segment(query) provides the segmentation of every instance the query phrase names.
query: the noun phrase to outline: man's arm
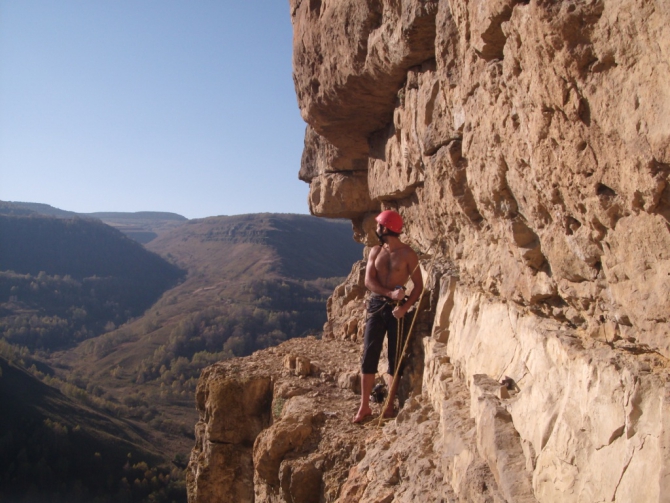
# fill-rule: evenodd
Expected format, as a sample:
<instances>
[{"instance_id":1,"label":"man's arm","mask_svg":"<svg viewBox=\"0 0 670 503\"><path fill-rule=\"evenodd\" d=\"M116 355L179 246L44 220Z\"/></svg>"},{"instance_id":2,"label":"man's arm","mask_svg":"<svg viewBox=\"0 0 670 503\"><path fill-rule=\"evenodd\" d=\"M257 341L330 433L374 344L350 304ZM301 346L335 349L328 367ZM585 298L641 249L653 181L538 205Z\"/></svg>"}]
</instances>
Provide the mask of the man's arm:
<instances>
[{"instance_id":1,"label":"man's arm","mask_svg":"<svg viewBox=\"0 0 670 503\"><path fill-rule=\"evenodd\" d=\"M369 255L366 267L365 281L365 285L367 289L374 293L391 298L393 300L401 300L404 296L404 290L390 290L379 283L375 261L381 250L381 247L377 246L372 249Z\"/></svg>"},{"instance_id":2,"label":"man's arm","mask_svg":"<svg viewBox=\"0 0 670 503\"><path fill-rule=\"evenodd\" d=\"M423 289L423 281L420 267L419 266L418 257L414 251L410 249L410 253L408 253L408 267L413 284L413 287L411 292L405 303L401 306L396 307L393 311L393 315L397 318L403 317L420 296Z\"/></svg>"}]
</instances>

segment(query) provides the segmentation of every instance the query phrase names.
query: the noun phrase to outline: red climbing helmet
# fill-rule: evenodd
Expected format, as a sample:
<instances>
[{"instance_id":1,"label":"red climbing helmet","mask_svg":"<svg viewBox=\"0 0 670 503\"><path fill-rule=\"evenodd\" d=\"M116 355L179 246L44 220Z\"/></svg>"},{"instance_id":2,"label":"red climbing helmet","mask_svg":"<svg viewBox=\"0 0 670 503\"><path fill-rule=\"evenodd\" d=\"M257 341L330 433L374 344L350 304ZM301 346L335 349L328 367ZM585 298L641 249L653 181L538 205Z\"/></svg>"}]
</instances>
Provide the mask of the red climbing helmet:
<instances>
[{"instance_id":1,"label":"red climbing helmet","mask_svg":"<svg viewBox=\"0 0 670 503\"><path fill-rule=\"evenodd\" d=\"M375 219L379 224L385 227L391 231L398 234L402 231L403 223L402 217L396 212L392 210L385 210L380 213Z\"/></svg>"}]
</instances>

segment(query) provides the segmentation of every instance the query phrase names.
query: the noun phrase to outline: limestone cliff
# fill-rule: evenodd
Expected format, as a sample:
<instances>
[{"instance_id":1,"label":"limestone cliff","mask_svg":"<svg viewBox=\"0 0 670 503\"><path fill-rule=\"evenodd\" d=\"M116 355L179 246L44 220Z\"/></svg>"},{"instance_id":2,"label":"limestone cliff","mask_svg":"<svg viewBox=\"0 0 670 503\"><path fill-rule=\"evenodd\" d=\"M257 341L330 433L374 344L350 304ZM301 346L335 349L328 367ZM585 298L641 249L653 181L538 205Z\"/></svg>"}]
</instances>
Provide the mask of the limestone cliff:
<instances>
[{"instance_id":1,"label":"limestone cliff","mask_svg":"<svg viewBox=\"0 0 670 503\"><path fill-rule=\"evenodd\" d=\"M381 209L397 209L407 222L404 237L421 255L426 288L402 393L404 408L396 421L383 427L348 431L344 415L317 417L306 401L287 397L288 415L273 418L267 405L244 442L245 495L258 501L425 501L664 502L670 489L670 372L670 120L670 7L662 0L395 0L290 0L294 34L294 77L301 113L308 125L300 177L310 184L309 206L315 216L351 218L356 239L371 246L374 214ZM329 319L319 353L356 347L362 333L363 261L328 302ZM336 369L323 367L317 374L327 388L355 397L356 351ZM191 460L190 501L217 501L200 497L202 460L213 445L201 434ZM279 374L266 371L263 399L267 404L282 397ZM318 443L329 436L329 422L352 450ZM215 415L202 402L200 430L212 429ZM201 379L199 393L210 393L215 369ZM314 461L319 452L336 463ZM290 445L270 447L284 438Z\"/></svg>"}]
</instances>

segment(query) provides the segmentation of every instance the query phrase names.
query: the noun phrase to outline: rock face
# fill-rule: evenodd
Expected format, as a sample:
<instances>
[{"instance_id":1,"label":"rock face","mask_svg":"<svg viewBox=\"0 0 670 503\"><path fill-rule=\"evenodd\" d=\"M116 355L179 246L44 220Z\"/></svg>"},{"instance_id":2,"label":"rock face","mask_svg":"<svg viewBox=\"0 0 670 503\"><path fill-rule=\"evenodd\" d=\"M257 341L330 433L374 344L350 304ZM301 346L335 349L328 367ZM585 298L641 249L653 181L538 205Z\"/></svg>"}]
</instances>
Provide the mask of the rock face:
<instances>
[{"instance_id":1,"label":"rock face","mask_svg":"<svg viewBox=\"0 0 670 503\"><path fill-rule=\"evenodd\" d=\"M670 486L670 189L670 9L660 0L578 0L559 2L540 0L289 0L294 30L294 77L301 113L308 125L300 177L310 184L309 209L318 216L351 218L356 240L374 246L373 219L379 209L397 209L406 221L403 238L420 253L426 289L401 397L405 404L396 421L379 428L348 430L344 414L336 427L353 451L349 457L324 442L328 423L306 393L287 410L286 417L257 433L254 451L236 454L246 467L253 457L254 485L244 473L245 488L259 501L420 501L665 502ZM339 347L357 347L362 337L365 262L361 261L331 298L320 353ZM352 388L358 360L352 356L348 369L328 370L335 381ZM199 438L191 465L194 474L213 459ZM353 389L336 388L348 402L350 414L357 408ZM212 419L204 406L198 433L211 431ZM196 498L202 482L194 475L189 495L193 501L216 501ZM267 439L275 435L297 439L290 447ZM275 401L279 393L273 372L266 371ZM319 454L338 458L336 464L319 464ZM204 375L201 387L216 389L214 378Z\"/></svg>"},{"instance_id":2,"label":"rock face","mask_svg":"<svg viewBox=\"0 0 670 503\"><path fill-rule=\"evenodd\" d=\"M294 45L295 82L302 114L308 125L301 178L310 182L310 207L316 215L353 218L361 235L368 209L397 208L407 220L406 236L417 249L457 263L461 283L593 334L606 332L643 343L669 357L670 188L667 183L670 166L670 90L667 86L670 12L658 2L422 1L294 1L291 5L295 32Z\"/></svg>"}]
</instances>

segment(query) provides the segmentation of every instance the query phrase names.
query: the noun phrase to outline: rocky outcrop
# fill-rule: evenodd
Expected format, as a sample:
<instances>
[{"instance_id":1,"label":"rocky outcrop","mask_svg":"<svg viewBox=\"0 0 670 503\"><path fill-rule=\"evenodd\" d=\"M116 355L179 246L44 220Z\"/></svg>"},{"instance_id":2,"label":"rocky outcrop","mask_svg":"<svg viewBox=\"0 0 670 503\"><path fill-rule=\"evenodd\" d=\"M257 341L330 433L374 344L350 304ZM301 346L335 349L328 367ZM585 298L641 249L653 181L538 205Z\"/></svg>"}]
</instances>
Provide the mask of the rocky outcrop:
<instances>
[{"instance_id":1,"label":"rocky outcrop","mask_svg":"<svg viewBox=\"0 0 670 503\"><path fill-rule=\"evenodd\" d=\"M236 361L224 367L215 365L204 370L196 393L196 403L201 416L196 428L196 445L193 450L190 464L191 470L187 472L187 481L189 488L189 500L194 501L225 501L236 502L253 500L253 489L254 469L251 448L257 436L269 425L271 417L270 406L273 394L271 374Z\"/></svg>"},{"instance_id":2,"label":"rocky outcrop","mask_svg":"<svg viewBox=\"0 0 670 503\"><path fill-rule=\"evenodd\" d=\"M650 0L578 0L562 2L507 0L290 0L294 34L294 77L301 113L308 125L300 177L310 184L309 206L315 216L351 218L356 240L374 246L374 214L381 209L397 209L407 223L403 238L419 252L426 288L401 392L402 410L397 419L381 428L349 429L344 413L331 423L310 406L307 392L289 408L285 420L273 418L256 437L253 457L255 499L263 501L327 501L419 501L658 502L667 499L669 468L670 247L670 93L670 10L661 2ZM350 414L355 408L356 349L362 337L365 261L361 261L330 299L321 352L348 347L349 368L329 372ZM353 454L345 457L335 444L323 444L335 422ZM335 465L319 465L317 453L338 459ZM273 443L273 436L296 438L294 444ZM193 474L201 462L197 446L192 459ZM204 408L199 432L212 422ZM274 384L273 401L282 388Z\"/></svg>"}]
</instances>

